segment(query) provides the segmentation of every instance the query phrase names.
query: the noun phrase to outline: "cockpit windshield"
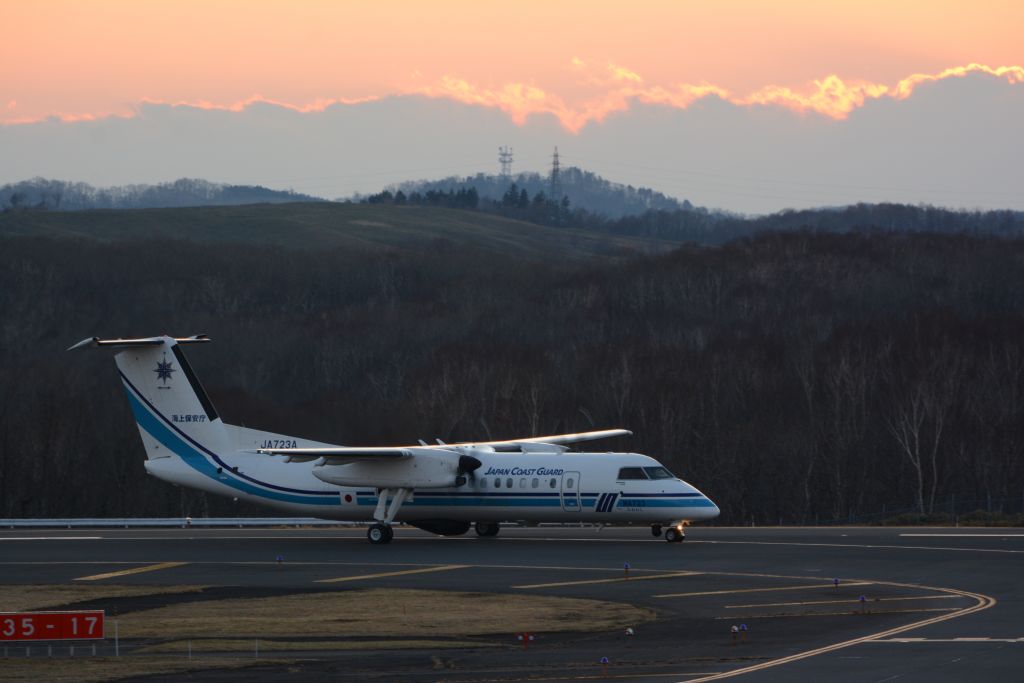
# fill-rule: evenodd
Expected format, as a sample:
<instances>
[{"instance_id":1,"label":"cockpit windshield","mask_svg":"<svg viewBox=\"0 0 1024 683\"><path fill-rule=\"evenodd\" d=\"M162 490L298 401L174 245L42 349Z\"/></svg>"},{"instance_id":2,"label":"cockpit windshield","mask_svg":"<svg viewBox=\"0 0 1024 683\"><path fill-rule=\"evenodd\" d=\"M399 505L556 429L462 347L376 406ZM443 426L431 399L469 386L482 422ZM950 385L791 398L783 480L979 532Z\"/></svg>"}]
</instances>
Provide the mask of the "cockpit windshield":
<instances>
[{"instance_id":1,"label":"cockpit windshield","mask_svg":"<svg viewBox=\"0 0 1024 683\"><path fill-rule=\"evenodd\" d=\"M619 470L617 480L646 480L647 478L644 472L645 468L637 467L624 467Z\"/></svg>"},{"instance_id":2,"label":"cockpit windshield","mask_svg":"<svg viewBox=\"0 0 1024 683\"><path fill-rule=\"evenodd\" d=\"M654 480L663 479L675 479L676 477L667 469L661 466L657 466L653 467L644 467L643 469L649 478Z\"/></svg>"}]
</instances>

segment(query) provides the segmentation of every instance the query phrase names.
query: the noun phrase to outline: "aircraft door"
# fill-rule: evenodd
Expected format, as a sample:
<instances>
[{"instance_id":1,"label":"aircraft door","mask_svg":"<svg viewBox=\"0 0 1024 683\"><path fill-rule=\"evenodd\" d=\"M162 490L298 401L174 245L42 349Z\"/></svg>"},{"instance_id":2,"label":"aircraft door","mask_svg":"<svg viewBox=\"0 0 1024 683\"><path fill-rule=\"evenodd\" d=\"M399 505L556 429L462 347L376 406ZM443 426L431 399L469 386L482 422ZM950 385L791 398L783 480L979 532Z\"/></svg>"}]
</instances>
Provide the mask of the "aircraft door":
<instances>
[{"instance_id":1,"label":"aircraft door","mask_svg":"<svg viewBox=\"0 0 1024 683\"><path fill-rule=\"evenodd\" d=\"M562 476L561 485L561 499L563 510L570 512L579 512L581 508L580 497L580 472L564 472Z\"/></svg>"}]
</instances>

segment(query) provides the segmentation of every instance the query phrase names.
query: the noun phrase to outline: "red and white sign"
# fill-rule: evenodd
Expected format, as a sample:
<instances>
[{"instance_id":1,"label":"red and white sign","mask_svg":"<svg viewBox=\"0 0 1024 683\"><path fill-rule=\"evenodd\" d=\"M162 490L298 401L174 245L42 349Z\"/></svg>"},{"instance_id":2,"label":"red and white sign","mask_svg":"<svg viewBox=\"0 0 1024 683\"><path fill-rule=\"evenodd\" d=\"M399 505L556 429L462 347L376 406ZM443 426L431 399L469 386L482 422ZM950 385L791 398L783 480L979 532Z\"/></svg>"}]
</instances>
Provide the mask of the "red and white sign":
<instances>
[{"instance_id":1,"label":"red and white sign","mask_svg":"<svg viewBox=\"0 0 1024 683\"><path fill-rule=\"evenodd\" d=\"M69 640L92 640L104 638L104 611L77 611L75 612L48 612L0 613L0 641Z\"/></svg>"}]
</instances>

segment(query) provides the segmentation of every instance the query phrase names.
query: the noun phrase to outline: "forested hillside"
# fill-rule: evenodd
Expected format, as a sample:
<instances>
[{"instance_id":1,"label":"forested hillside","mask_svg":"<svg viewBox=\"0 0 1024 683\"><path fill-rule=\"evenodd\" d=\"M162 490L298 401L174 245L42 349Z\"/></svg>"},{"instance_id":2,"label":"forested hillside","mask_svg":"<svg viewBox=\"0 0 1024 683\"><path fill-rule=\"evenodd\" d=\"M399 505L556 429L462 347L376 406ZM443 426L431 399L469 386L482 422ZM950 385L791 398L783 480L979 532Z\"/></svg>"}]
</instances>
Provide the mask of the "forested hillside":
<instances>
[{"instance_id":1,"label":"forested hillside","mask_svg":"<svg viewBox=\"0 0 1024 683\"><path fill-rule=\"evenodd\" d=\"M617 219L624 216L641 214L651 210L670 211L692 208L688 201L681 201L651 189L613 182L586 170L568 166L560 171L559 184L562 195L568 198L571 206L610 219ZM400 191L407 196L472 189L484 201L500 201L513 183L532 198L540 193L557 202L562 201L562 196L553 197L550 176L531 172L515 174L512 178L482 173L463 177L455 176L433 181L410 181L391 186L388 190L392 195Z\"/></svg>"},{"instance_id":2,"label":"forested hillside","mask_svg":"<svg viewBox=\"0 0 1024 683\"><path fill-rule=\"evenodd\" d=\"M241 204L319 201L316 197L290 191L273 190L260 186L214 183L200 179L182 178L172 182L153 184L139 184L100 188L81 182L72 182L41 178L0 185L0 209L13 210L26 209L71 211L87 209L114 209L237 205Z\"/></svg>"},{"instance_id":3,"label":"forested hillside","mask_svg":"<svg viewBox=\"0 0 1024 683\"><path fill-rule=\"evenodd\" d=\"M624 260L565 260L560 253L495 249L472 241L433 248L383 250L356 244L305 251L261 244L201 244L168 240L90 240L24 236L0 238L0 516L234 514L253 511L226 500L191 494L145 477L143 450L108 354L63 351L89 335L210 334L216 342L188 353L223 416L238 423L350 445L489 438L622 426L637 434L608 446L653 454L717 501L726 523L815 522L912 505L928 511L961 500L1020 509L1024 480L1024 240L983 236L868 232L837 234L796 231Z\"/></svg>"},{"instance_id":4,"label":"forested hillside","mask_svg":"<svg viewBox=\"0 0 1024 683\"><path fill-rule=\"evenodd\" d=\"M71 212L35 211L0 211L0 235L43 236L108 241L168 239L205 243L269 245L301 249L341 248L369 250L412 249L444 249L456 245L532 255L537 258L556 255L561 259L667 250L675 243L655 238L592 232L584 229L560 229L497 215L442 208L317 202L305 203L128 210L96 210Z\"/></svg>"}]
</instances>

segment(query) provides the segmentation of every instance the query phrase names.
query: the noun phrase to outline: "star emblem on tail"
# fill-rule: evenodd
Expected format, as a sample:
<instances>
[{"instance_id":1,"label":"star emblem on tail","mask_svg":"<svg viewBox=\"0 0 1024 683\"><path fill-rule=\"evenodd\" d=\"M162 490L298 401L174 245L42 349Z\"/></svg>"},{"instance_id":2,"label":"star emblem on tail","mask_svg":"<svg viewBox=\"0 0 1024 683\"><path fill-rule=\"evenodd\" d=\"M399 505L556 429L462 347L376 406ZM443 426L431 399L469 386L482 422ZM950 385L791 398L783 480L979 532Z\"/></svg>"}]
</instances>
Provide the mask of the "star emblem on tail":
<instances>
[{"instance_id":1,"label":"star emblem on tail","mask_svg":"<svg viewBox=\"0 0 1024 683\"><path fill-rule=\"evenodd\" d=\"M175 370L169 361L164 360L164 361L158 363L157 368L153 371L157 373L159 379L165 384L171 379L171 375Z\"/></svg>"}]
</instances>

